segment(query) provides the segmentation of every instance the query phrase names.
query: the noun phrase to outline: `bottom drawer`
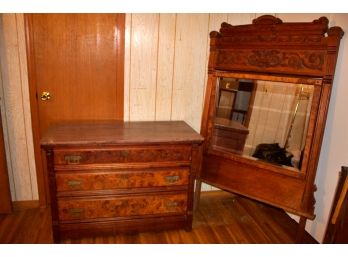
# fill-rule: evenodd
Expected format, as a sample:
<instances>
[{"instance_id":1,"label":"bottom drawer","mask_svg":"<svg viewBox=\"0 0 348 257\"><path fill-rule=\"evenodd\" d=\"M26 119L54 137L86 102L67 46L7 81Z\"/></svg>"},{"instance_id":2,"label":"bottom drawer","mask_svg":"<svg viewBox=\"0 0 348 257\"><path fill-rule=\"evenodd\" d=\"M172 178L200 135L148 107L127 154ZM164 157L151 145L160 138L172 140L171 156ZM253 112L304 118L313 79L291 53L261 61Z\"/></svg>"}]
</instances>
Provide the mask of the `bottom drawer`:
<instances>
[{"instance_id":1,"label":"bottom drawer","mask_svg":"<svg viewBox=\"0 0 348 257\"><path fill-rule=\"evenodd\" d=\"M186 191L182 193L155 195L134 196L107 198L81 198L77 199L69 198L64 198L58 199L58 206L59 218L61 221L68 220L75 220L120 217L128 217L145 215L164 214L168 213L172 214L182 214L186 212L187 208L187 196Z\"/></svg>"}]
</instances>

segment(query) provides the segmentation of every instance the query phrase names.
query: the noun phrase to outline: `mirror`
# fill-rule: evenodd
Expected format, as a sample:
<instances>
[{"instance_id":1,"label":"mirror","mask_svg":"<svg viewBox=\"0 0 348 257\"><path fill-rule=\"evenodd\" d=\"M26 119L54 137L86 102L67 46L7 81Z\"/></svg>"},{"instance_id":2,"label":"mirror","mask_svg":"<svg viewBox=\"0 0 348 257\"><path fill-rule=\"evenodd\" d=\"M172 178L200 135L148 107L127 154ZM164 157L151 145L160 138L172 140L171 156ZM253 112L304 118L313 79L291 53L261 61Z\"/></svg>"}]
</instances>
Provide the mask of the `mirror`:
<instances>
[{"instance_id":1,"label":"mirror","mask_svg":"<svg viewBox=\"0 0 348 257\"><path fill-rule=\"evenodd\" d=\"M216 105L212 138L212 146L217 150L224 151L240 155L246 158L282 166L299 171L301 168L314 90L313 85L261 80L240 79L232 78L220 77L217 82Z\"/></svg>"},{"instance_id":2,"label":"mirror","mask_svg":"<svg viewBox=\"0 0 348 257\"><path fill-rule=\"evenodd\" d=\"M314 205L315 179L328 108L338 51L343 32L340 27L328 27L329 22L326 17L321 17L311 22L285 22L275 16L265 15L254 19L251 24L237 25L222 23L219 31L210 32L210 49L208 67L208 76L201 127L201 135L205 138L201 169L198 173L196 186L197 200L203 182L218 188L282 208L288 212L301 216L299 230L299 235L303 234L307 218L314 219Z\"/></svg>"}]
</instances>

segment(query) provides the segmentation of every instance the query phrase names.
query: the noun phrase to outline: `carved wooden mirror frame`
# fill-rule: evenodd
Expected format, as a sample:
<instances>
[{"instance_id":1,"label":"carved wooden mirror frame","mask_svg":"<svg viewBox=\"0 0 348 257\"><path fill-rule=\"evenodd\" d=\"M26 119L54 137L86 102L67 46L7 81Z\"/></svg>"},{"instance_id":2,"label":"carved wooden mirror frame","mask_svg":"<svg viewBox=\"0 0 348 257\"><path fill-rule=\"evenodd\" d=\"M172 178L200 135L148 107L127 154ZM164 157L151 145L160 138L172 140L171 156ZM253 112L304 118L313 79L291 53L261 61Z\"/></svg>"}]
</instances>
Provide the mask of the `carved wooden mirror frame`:
<instances>
[{"instance_id":1,"label":"carved wooden mirror frame","mask_svg":"<svg viewBox=\"0 0 348 257\"><path fill-rule=\"evenodd\" d=\"M328 27L329 21L325 16L311 22L286 23L276 17L265 15L253 20L253 24L234 26L223 22L219 32L214 31L210 33L210 52L208 70L208 79L200 134L206 138L203 148L203 155L202 170L197 179L196 200L198 200L202 182L279 207L291 213L301 216L300 223L303 231L307 217L314 220L314 192L316 188L314 182L324 130L340 40L344 34L340 27ZM216 150L212 145L212 137L215 113L217 88L216 84L220 77L310 84L314 86L314 93L310 115L303 159L305 163L302 167L300 172L288 172L280 167L266 163L249 160L233 153Z\"/></svg>"}]
</instances>

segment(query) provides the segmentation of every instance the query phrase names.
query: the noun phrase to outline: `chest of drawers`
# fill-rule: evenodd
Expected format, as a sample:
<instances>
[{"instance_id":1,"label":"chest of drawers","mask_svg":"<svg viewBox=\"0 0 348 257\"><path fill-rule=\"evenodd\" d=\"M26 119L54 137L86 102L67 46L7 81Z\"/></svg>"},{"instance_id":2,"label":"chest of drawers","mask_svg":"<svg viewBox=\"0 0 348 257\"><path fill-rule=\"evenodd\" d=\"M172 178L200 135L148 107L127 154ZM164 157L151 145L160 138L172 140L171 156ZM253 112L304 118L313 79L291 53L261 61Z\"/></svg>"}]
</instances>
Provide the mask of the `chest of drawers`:
<instances>
[{"instance_id":1,"label":"chest of drawers","mask_svg":"<svg viewBox=\"0 0 348 257\"><path fill-rule=\"evenodd\" d=\"M108 122L86 122L64 123L53 125L42 138L41 145L46 152L46 156L52 216L53 235L56 242L63 238L88 236L106 233L138 231L159 229L180 228L191 229L192 223L193 193L194 179L201 162L201 145L203 138L185 123L180 121L168 122Z\"/></svg>"}]
</instances>

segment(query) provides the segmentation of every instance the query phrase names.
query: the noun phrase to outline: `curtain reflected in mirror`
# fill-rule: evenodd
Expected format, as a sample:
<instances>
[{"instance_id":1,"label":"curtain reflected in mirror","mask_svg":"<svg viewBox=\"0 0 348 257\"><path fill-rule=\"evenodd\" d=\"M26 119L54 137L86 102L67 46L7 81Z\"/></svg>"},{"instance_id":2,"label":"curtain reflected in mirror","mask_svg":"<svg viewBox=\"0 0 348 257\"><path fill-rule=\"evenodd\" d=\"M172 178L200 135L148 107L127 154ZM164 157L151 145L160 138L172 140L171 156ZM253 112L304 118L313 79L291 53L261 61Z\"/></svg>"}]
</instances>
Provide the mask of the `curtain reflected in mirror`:
<instances>
[{"instance_id":1,"label":"curtain reflected in mirror","mask_svg":"<svg viewBox=\"0 0 348 257\"><path fill-rule=\"evenodd\" d=\"M257 80L253 80L226 78L220 78L218 82L214 128L212 143L216 149L235 153L245 157L279 165L300 169L304 150L314 87L313 85L298 84Z\"/></svg>"}]
</instances>

